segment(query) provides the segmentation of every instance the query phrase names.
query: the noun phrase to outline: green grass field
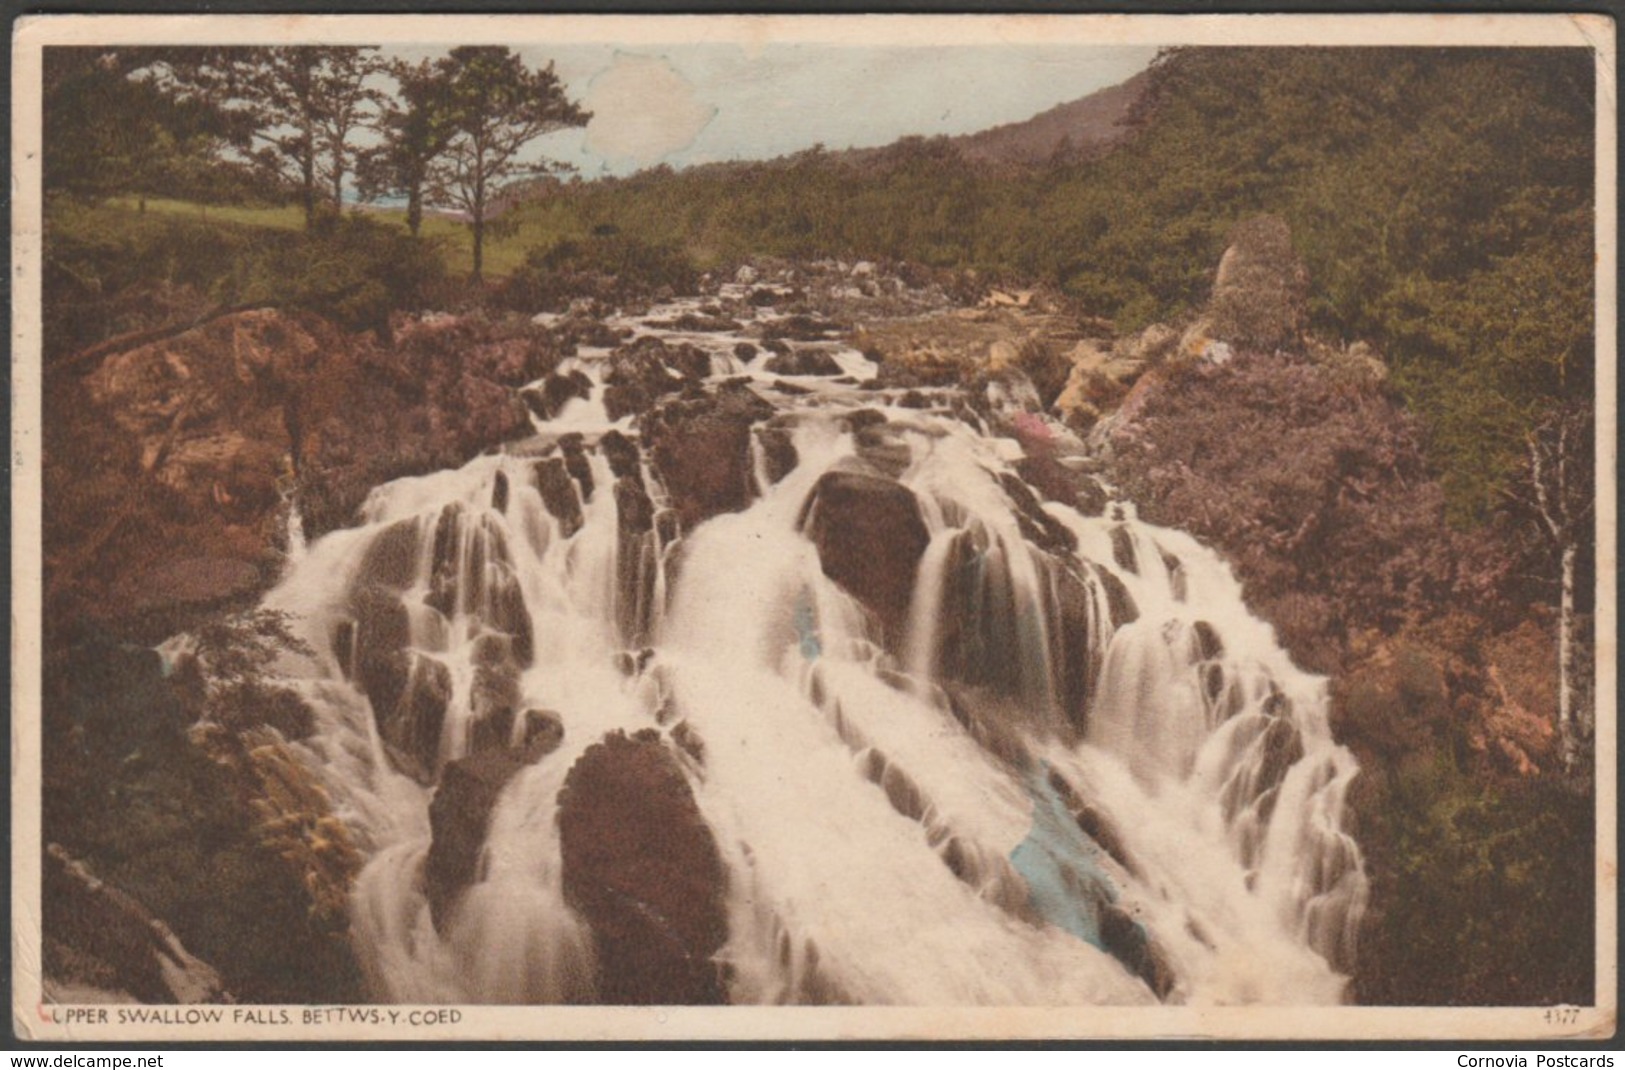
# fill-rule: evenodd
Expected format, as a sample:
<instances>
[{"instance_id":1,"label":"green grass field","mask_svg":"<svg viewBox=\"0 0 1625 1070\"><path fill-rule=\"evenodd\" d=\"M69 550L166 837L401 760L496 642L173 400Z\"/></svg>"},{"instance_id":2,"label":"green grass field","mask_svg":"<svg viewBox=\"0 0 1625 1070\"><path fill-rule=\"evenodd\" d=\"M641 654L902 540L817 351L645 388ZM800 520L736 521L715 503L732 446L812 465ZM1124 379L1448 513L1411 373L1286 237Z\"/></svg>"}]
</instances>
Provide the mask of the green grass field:
<instances>
[{"instance_id":1,"label":"green grass field","mask_svg":"<svg viewBox=\"0 0 1625 1070\"><path fill-rule=\"evenodd\" d=\"M487 279L504 278L521 265L532 249L548 248L567 238L583 236L588 229L562 204L532 203L517 208L487 225L484 272ZM145 211L150 214L183 217L205 222L283 230L300 230L305 225L302 210L298 205L266 206L230 205L207 205L200 202L163 198L148 198ZM425 215L420 234L435 243L452 273L469 273L472 269L472 232L467 224L442 215ZM367 217L405 229L405 209L371 208L357 211ZM133 215L138 212L138 202L133 196L107 201L105 207Z\"/></svg>"}]
</instances>

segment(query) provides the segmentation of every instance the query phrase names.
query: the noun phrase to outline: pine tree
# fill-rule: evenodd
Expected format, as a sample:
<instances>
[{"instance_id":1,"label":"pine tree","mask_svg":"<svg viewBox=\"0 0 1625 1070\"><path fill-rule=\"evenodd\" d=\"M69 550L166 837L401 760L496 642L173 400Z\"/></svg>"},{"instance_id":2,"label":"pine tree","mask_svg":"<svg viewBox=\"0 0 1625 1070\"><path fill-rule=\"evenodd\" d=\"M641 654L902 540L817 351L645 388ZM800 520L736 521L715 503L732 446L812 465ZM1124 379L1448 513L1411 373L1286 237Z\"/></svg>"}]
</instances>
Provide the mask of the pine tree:
<instances>
[{"instance_id":1,"label":"pine tree","mask_svg":"<svg viewBox=\"0 0 1625 1070\"><path fill-rule=\"evenodd\" d=\"M492 198L516 180L549 174L559 168L547 159L526 160L520 154L535 139L564 128L583 126L592 116L567 98L552 65L532 71L514 51L497 45L455 48L439 65L446 78L448 107L454 132L446 152L434 160L429 172L433 201L466 211L473 233L473 278L477 283L482 277L484 241Z\"/></svg>"}]
</instances>

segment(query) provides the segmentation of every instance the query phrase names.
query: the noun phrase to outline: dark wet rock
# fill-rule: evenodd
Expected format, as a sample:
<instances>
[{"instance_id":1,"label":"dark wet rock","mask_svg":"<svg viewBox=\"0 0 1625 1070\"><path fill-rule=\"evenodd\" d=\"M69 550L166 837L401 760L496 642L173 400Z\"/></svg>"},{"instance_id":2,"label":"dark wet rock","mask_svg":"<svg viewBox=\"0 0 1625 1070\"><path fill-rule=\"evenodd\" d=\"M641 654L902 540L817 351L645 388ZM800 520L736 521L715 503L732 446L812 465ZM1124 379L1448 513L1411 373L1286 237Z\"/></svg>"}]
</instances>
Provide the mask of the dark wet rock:
<instances>
[{"instance_id":1,"label":"dark wet rock","mask_svg":"<svg viewBox=\"0 0 1625 1070\"><path fill-rule=\"evenodd\" d=\"M748 363L754 360L759 353L757 346L749 342L741 342L735 345L733 352L736 359L744 363Z\"/></svg>"},{"instance_id":2,"label":"dark wet rock","mask_svg":"<svg viewBox=\"0 0 1625 1070\"><path fill-rule=\"evenodd\" d=\"M524 761L533 763L557 750L562 743L565 731L561 716L554 711L542 709L527 709L521 714L519 748Z\"/></svg>"},{"instance_id":3,"label":"dark wet rock","mask_svg":"<svg viewBox=\"0 0 1625 1070\"><path fill-rule=\"evenodd\" d=\"M1159 999L1164 998L1174 989L1175 975L1165 956L1150 939L1144 927L1122 908L1114 904L1104 904L1100 916L1100 936L1106 950L1119 960L1133 974L1141 978Z\"/></svg>"},{"instance_id":4,"label":"dark wet rock","mask_svg":"<svg viewBox=\"0 0 1625 1070\"><path fill-rule=\"evenodd\" d=\"M705 748L703 740L697 731L692 727L688 721L684 720L676 724L671 731L671 739L680 749L697 763L703 765L705 760Z\"/></svg>"},{"instance_id":5,"label":"dark wet rock","mask_svg":"<svg viewBox=\"0 0 1625 1070\"><path fill-rule=\"evenodd\" d=\"M463 511L460 503L451 503L444 507L436 520L430 554L429 589L424 601L448 618L453 615L459 603L461 578L458 551L460 541Z\"/></svg>"},{"instance_id":6,"label":"dark wet rock","mask_svg":"<svg viewBox=\"0 0 1625 1070\"><path fill-rule=\"evenodd\" d=\"M470 692L470 712L471 718L469 752L505 747L511 738L520 697L517 663L476 665Z\"/></svg>"},{"instance_id":7,"label":"dark wet rock","mask_svg":"<svg viewBox=\"0 0 1625 1070\"><path fill-rule=\"evenodd\" d=\"M618 516L619 529L623 535L634 535L646 533L653 528L653 505L642 483L630 477L622 477L615 482L614 493Z\"/></svg>"},{"instance_id":8,"label":"dark wet rock","mask_svg":"<svg viewBox=\"0 0 1625 1070\"><path fill-rule=\"evenodd\" d=\"M440 744L452 688L450 672L445 664L434 658L414 652L399 652L377 668L385 689L381 698L374 698L371 690L367 693L373 705L375 720L387 754L397 769L426 786L434 783ZM391 704L390 695L397 696Z\"/></svg>"},{"instance_id":9,"label":"dark wet rock","mask_svg":"<svg viewBox=\"0 0 1625 1070\"><path fill-rule=\"evenodd\" d=\"M1115 563L1123 570L1138 575L1139 571L1137 556L1132 537L1125 525L1116 525L1109 531Z\"/></svg>"},{"instance_id":10,"label":"dark wet rock","mask_svg":"<svg viewBox=\"0 0 1625 1070\"><path fill-rule=\"evenodd\" d=\"M869 428L884 426L887 422L887 418L884 413L877 409L865 408L852 411L843 417L843 421L848 431L854 434L858 434Z\"/></svg>"},{"instance_id":11,"label":"dark wet rock","mask_svg":"<svg viewBox=\"0 0 1625 1070\"><path fill-rule=\"evenodd\" d=\"M371 674L383 672L383 663L393 655L404 650L410 644L410 619L407 609L396 592L380 586L367 586L351 593L350 606L354 619L352 631L353 661L364 691L369 693L376 688L381 696L398 696L400 686L388 687L381 677L374 678Z\"/></svg>"},{"instance_id":12,"label":"dark wet rock","mask_svg":"<svg viewBox=\"0 0 1625 1070\"><path fill-rule=\"evenodd\" d=\"M746 299L749 304L755 307L771 307L786 304L791 304L803 300L804 294L798 290L777 290L766 287L757 287L750 292Z\"/></svg>"},{"instance_id":13,"label":"dark wet rock","mask_svg":"<svg viewBox=\"0 0 1625 1070\"><path fill-rule=\"evenodd\" d=\"M678 540L682 534L681 517L674 509L661 509L655 514L654 521L655 531L660 544L664 546L669 546Z\"/></svg>"},{"instance_id":14,"label":"dark wet rock","mask_svg":"<svg viewBox=\"0 0 1625 1070\"><path fill-rule=\"evenodd\" d=\"M642 428L652 463L687 531L719 513L740 511L749 503L755 490L751 451L751 424L773 416L773 407L746 387L741 386L665 403L647 415Z\"/></svg>"},{"instance_id":15,"label":"dark wet rock","mask_svg":"<svg viewBox=\"0 0 1625 1070\"><path fill-rule=\"evenodd\" d=\"M508 748L512 737L514 722L514 714L511 706L498 710L483 718L471 720L468 725L467 753L471 755Z\"/></svg>"},{"instance_id":16,"label":"dark wet rock","mask_svg":"<svg viewBox=\"0 0 1625 1070\"><path fill-rule=\"evenodd\" d=\"M925 409L931 406L930 399L918 389L909 389L902 394L896 403L901 407L915 409Z\"/></svg>"},{"instance_id":17,"label":"dark wet rock","mask_svg":"<svg viewBox=\"0 0 1625 1070\"><path fill-rule=\"evenodd\" d=\"M520 393L530 410L543 420L550 420L556 417L571 400L591 398L592 381L579 369L566 374L553 373L547 376L540 387L528 387Z\"/></svg>"},{"instance_id":18,"label":"dark wet rock","mask_svg":"<svg viewBox=\"0 0 1625 1070\"><path fill-rule=\"evenodd\" d=\"M1284 778L1288 769L1304 757L1304 748L1300 733L1292 722L1283 718L1272 718L1264 733L1261 743L1261 756L1256 783L1266 788L1278 786Z\"/></svg>"},{"instance_id":19,"label":"dark wet rock","mask_svg":"<svg viewBox=\"0 0 1625 1070\"><path fill-rule=\"evenodd\" d=\"M119 575L114 581L113 599L139 613L185 619L245 602L264 589L275 572L269 561L257 561L240 557L210 555L197 557L184 557Z\"/></svg>"},{"instance_id":20,"label":"dark wet rock","mask_svg":"<svg viewBox=\"0 0 1625 1070\"><path fill-rule=\"evenodd\" d=\"M1111 622L1096 620L1095 601L1084 579L1067 567L1055 567L1053 573L1056 596L1055 622L1051 636L1051 661L1056 675L1057 697L1061 713L1080 740L1087 731L1087 713L1101 666L1101 659L1095 641L1097 632L1110 629Z\"/></svg>"},{"instance_id":21,"label":"dark wet rock","mask_svg":"<svg viewBox=\"0 0 1625 1070\"><path fill-rule=\"evenodd\" d=\"M1109 569L1104 567L1095 567L1094 576L1106 592L1111 618L1112 627L1117 628L1133 622L1139 618L1139 611L1136 603L1123 581Z\"/></svg>"},{"instance_id":22,"label":"dark wet rock","mask_svg":"<svg viewBox=\"0 0 1625 1070\"><path fill-rule=\"evenodd\" d=\"M590 462L586 455L583 436L576 431L559 437L558 444L563 456L566 470L578 487L580 499L584 502L591 501L595 486L595 482Z\"/></svg>"},{"instance_id":23,"label":"dark wet rock","mask_svg":"<svg viewBox=\"0 0 1625 1070\"><path fill-rule=\"evenodd\" d=\"M1095 478L1063 463L1050 454L1035 454L1023 458L1015 464L1018 474L1036 491L1045 498L1071 507L1085 517L1097 517L1104 514L1108 500L1105 490Z\"/></svg>"},{"instance_id":24,"label":"dark wet rock","mask_svg":"<svg viewBox=\"0 0 1625 1070\"><path fill-rule=\"evenodd\" d=\"M1057 555L1070 554L1077 549L1077 536L1062 523L1044 511L1030 487L1017 476L1008 472L999 472L998 479L1013 507L1018 524L1025 538L1046 551Z\"/></svg>"},{"instance_id":25,"label":"dark wet rock","mask_svg":"<svg viewBox=\"0 0 1625 1070\"><path fill-rule=\"evenodd\" d=\"M638 444L618 430L611 430L603 435L599 441L598 447L608 461L613 475L617 478L631 478L642 482L641 453Z\"/></svg>"},{"instance_id":26,"label":"dark wet rock","mask_svg":"<svg viewBox=\"0 0 1625 1070\"><path fill-rule=\"evenodd\" d=\"M770 356L763 365L763 369L776 375L795 376L840 376L844 371L836 360L826 351L800 347L787 354Z\"/></svg>"},{"instance_id":27,"label":"dark wet rock","mask_svg":"<svg viewBox=\"0 0 1625 1070\"><path fill-rule=\"evenodd\" d=\"M690 312L685 312L672 319L646 321L649 328L696 333L716 333L736 331L742 329L742 324L738 321L718 315Z\"/></svg>"},{"instance_id":28,"label":"dark wet rock","mask_svg":"<svg viewBox=\"0 0 1625 1070\"><path fill-rule=\"evenodd\" d=\"M545 508L558 522L561 533L567 538L573 536L583 526L583 515L580 501L577 496L577 485L569 473L567 460L561 456L539 460L535 463L533 471L537 488Z\"/></svg>"},{"instance_id":29,"label":"dark wet rock","mask_svg":"<svg viewBox=\"0 0 1625 1070\"><path fill-rule=\"evenodd\" d=\"M863 427L854 434L854 444L857 455L863 462L882 474L894 479L899 478L906 472L913 462L912 452L907 442L899 435L889 430L884 424Z\"/></svg>"},{"instance_id":30,"label":"dark wet rock","mask_svg":"<svg viewBox=\"0 0 1625 1070\"><path fill-rule=\"evenodd\" d=\"M776 484L792 471L799 462L799 456L788 428L768 426L756 429L755 433L762 453L764 469L769 482Z\"/></svg>"},{"instance_id":31,"label":"dark wet rock","mask_svg":"<svg viewBox=\"0 0 1625 1070\"><path fill-rule=\"evenodd\" d=\"M789 396L805 396L813 392L810 388L781 379L775 379L771 385L776 392Z\"/></svg>"},{"instance_id":32,"label":"dark wet rock","mask_svg":"<svg viewBox=\"0 0 1625 1070\"><path fill-rule=\"evenodd\" d=\"M913 491L890 479L859 472L835 470L822 475L802 509L800 524L817 547L823 572L876 614L891 640L901 639L918 567L930 538Z\"/></svg>"},{"instance_id":33,"label":"dark wet rock","mask_svg":"<svg viewBox=\"0 0 1625 1070\"><path fill-rule=\"evenodd\" d=\"M571 769L559 796L558 814L565 898L592 930L597 951L598 997L607 1004L718 1004L727 998L715 956L727 939L726 876L714 838L701 816L677 760L652 731L630 737L616 732L586 750Z\"/></svg>"},{"instance_id":34,"label":"dark wet rock","mask_svg":"<svg viewBox=\"0 0 1625 1070\"><path fill-rule=\"evenodd\" d=\"M1192 631L1197 643L1200 656L1203 660L1211 660L1221 657L1224 651L1224 645L1215 628L1211 623L1205 620L1199 620L1193 624Z\"/></svg>"},{"instance_id":35,"label":"dark wet rock","mask_svg":"<svg viewBox=\"0 0 1625 1070\"><path fill-rule=\"evenodd\" d=\"M494 806L507 784L526 764L520 756L497 748L448 762L428 808L432 839L423 867L424 890L436 929L443 929L462 894L474 882Z\"/></svg>"},{"instance_id":36,"label":"dark wet rock","mask_svg":"<svg viewBox=\"0 0 1625 1070\"><path fill-rule=\"evenodd\" d=\"M1119 833L1104 814L1084 801L1069 782L1053 769L1047 780L1074 818L1081 831L1131 875L1140 876L1142 871L1126 848Z\"/></svg>"},{"instance_id":37,"label":"dark wet rock","mask_svg":"<svg viewBox=\"0 0 1625 1070\"><path fill-rule=\"evenodd\" d=\"M610 349L619 345L634 332L631 328L614 328L593 317L584 315L570 315L556 322L551 330L566 345Z\"/></svg>"},{"instance_id":38,"label":"dark wet rock","mask_svg":"<svg viewBox=\"0 0 1625 1070\"><path fill-rule=\"evenodd\" d=\"M787 355L791 353L792 348L788 343L776 338L764 338L761 343L762 349L770 353L777 355Z\"/></svg>"},{"instance_id":39,"label":"dark wet rock","mask_svg":"<svg viewBox=\"0 0 1625 1070\"><path fill-rule=\"evenodd\" d=\"M348 619L343 619L334 624L330 632L329 643L330 649L341 671L347 678L353 674L356 632L356 621Z\"/></svg>"},{"instance_id":40,"label":"dark wet rock","mask_svg":"<svg viewBox=\"0 0 1625 1070\"><path fill-rule=\"evenodd\" d=\"M530 664L534 656L534 636L530 613L516 574L510 566L503 565L494 569L496 581L489 590L488 603L484 615L486 624L509 635L514 656L521 666Z\"/></svg>"},{"instance_id":41,"label":"dark wet rock","mask_svg":"<svg viewBox=\"0 0 1625 1070\"><path fill-rule=\"evenodd\" d=\"M372 708L374 719L392 762L403 772L426 784L432 784L440 737L451 689L449 672L443 663L409 650L411 634L409 612L395 592L379 587L371 587L352 593L351 610L354 617L354 663L356 679Z\"/></svg>"},{"instance_id":42,"label":"dark wet rock","mask_svg":"<svg viewBox=\"0 0 1625 1070\"><path fill-rule=\"evenodd\" d=\"M702 349L685 343L672 345L649 335L620 347L611 354L605 378L604 401L610 420L618 420L627 415L643 413L665 395L682 389L685 383L697 383L710 373L710 359Z\"/></svg>"},{"instance_id":43,"label":"dark wet rock","mask_svg":"<svg viewBox=\"0 0 1625 1070\"><path fill-rule=\"evenodd\" d=\"M764 340L824 341L831 335L843 332L847 326L834 321L821 319L811 315L798 313L768 321L760 326L761 336Z\"/></svg>"},{"instance_id":44,"label":"dark wet rock","mask_svg":"<svg viewBox=\"0 0 1625 1070\"><path fill-rule=\"evenodd\" d=\"M927 811L927 800L918 785L879 750L870 749L864 763L864 774L868 780L882 789L893 809L902 816L915 821L923 820Z\"/></svg>"},{"instance_id":45,"label":"dark wet rock","mask_svg":"<svg viewBox=\"0 0 1625 1070\"><path fill-rule=\"evenodd\" d=\"M474 665L495 668L518 664L513 637L502 633L488 631L481 634L475 639L471 647L470 660Z\"/></svg>"},{"instance_id":46,"label":"dark wet rock","mask_svg":"<svg viewBox=\"0 0 1625 1070\"><path fill-rule=\"evenodd\" d=\"M394 590L403 590L412 585L417 576L420 551L420 537L416 520L407 519L393 523L375 535L362 557L355 579L356 584Z\"/></svg>"},{"instance_id":47,"label":"dark wet rock","mask_svg":"<svg viewBox=\"0 0 1625 1070\"><path fill-rule=\"evenodd\" d=\"M494 511L501 513L506 511L509 498L509 482L506 473L500 470L496 473L493 484L491 507Z\"/></svg>"}]
</instances>

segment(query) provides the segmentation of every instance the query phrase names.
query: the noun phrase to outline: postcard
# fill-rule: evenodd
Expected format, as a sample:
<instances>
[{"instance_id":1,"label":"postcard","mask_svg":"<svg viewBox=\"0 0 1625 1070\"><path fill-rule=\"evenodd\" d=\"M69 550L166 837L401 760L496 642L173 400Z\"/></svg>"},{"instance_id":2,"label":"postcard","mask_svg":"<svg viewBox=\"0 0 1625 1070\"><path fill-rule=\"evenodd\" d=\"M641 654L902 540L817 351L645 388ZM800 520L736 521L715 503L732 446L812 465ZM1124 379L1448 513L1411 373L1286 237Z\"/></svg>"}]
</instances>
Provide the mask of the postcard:
<instances>
[{"instance_id":1,"label":"postcard","mask_svg":"<svg viewBox=\"0 0 1625 1070\"><path fill-rule=\"evenodd\" d=\"M1617 1031L1615 68L1614 24L1595 15L34 16L16 22L13 43L12 837L14 1033L34 1041L1355 1039L1604 1040Z\"/></svg>"}]
</instances>

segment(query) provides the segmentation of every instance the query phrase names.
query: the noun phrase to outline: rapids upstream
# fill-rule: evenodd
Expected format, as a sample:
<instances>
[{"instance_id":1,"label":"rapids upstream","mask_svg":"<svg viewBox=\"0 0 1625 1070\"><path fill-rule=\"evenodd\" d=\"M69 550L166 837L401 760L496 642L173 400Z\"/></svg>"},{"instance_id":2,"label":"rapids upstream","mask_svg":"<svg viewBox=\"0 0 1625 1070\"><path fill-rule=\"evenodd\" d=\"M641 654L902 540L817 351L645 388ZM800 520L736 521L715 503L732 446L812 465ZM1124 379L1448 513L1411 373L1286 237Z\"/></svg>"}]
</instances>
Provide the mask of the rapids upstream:
<instances>
[{"instance_id":1,"label":"rapids upstream","mask_svg":"<svg viewBox=\"0 0 1625 1070\"><path fill-rule=\"evenodd\" d=\"M743 332L660 329L697 305L682 302L609 325L704 351L711 374L702 390L755 394L744 507L684 525L633 415L612 420L605 399L611 349L583 347L558 370L584 388L502 454L375 489L360 524L303 546L265 607L286 612L315 657L286 656L278 669L318 713L316 734L292 746L319 776L367 861L352 893L352 940L378 1000L430 1003L634 1002L643 993L737 1003L985 1004L1322 1003L1342 1000L1367 887L1358 848L1339 824L1356 763L1328 732L1326 682L1293 666L1219 557L1185 534L1140 522L1124 501L1095 516L1036 498L1014 471L1022 448L965 413L957 391L861 390L876 365L835 342L816 344L842 374L777 375L737 351ZM613 780L625 766L671 800L595 831L593 777ZM698 891L672 906L639 897L637 867L672 864ZM695 844L692 866L664 852L666 841ZM624 978L643 968L654 989Z\"/></svg>"}]
</instances>

